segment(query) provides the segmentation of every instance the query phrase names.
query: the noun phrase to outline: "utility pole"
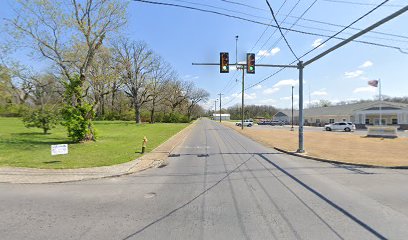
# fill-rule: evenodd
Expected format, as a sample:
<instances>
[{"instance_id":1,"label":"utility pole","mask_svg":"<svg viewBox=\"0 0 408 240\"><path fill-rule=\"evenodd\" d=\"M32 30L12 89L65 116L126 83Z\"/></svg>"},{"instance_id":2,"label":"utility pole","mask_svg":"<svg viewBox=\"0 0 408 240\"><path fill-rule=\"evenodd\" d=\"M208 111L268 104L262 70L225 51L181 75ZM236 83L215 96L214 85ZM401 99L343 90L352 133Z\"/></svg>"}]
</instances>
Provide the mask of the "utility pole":
<instances>
[{"instance_id":1,"label":"utility pole","mask_svg":"<svg viewBox=\"0 0 408 240\"><path fill-rule=\"evenodd\" d=\"M222 101L221 98L222 100L222 95L225 95L221 93L219 93L220 98L219 96L220 103L219 106L220 106L219 110L220 109L219 111L221 112L219 114L220 118L219 120L221 124L221 114L222 104L221 106Z\"/></svg>"},{"instance_id":2,"label":"utility pole","mask_svg":"<svg viewBox=\"0 0 408 240\"><path fill-rule=\"evenodd\" d=\"M380 100L379 110L380 114L379 123L380 127L382 124L382 95L381 86L382 88L381 83L381 79L378 80L379 88L379 102Z\"/></svg>"},{"instance_id":3,"label":"utility pole","mask_svg":"<svg viewBox=\"0 0 408 240\"><path fill-rule=\"evenodd\" d=\"M299 139L298 146L299 144L297 152L299 153L303 153L305 152L304 148L303 123L304 125L303 97L303 67L304 69L303 61L299 61L298 63L299 75L299 125L299 133L298 137Z\"/></svg>"},{"instance_id":4,"label":"utility pole","mask_svg":"<svg viewBox=\"0 0 408 240\"><path fill-rule=\"evenodd\" d=\"M217 99L213 102L215 102L215 106L214 117L216 116L216 108L218 99ZM214 120L215 120L215 119L214 118Z\"/></svg>"},{"instance_id":5,"label":"utility pole","mask_svg":"<svg viewBox=\"0 0 408 240\"><path fill-rule=\"evenodd\" d=\"M387 22L408 11L408 5L386 17L366 28L330 48L314 57L304 62L299 60L297 66L293 65L283 65L261 64L257 64L256 67L270 67L291 68L295 68L299 69L299 136L299 147L297 152L301 153L305 152L304 148L303 133L304 116L303 101L303 68L316 61L330 53L335 50L349 43L355 39L361 36L383 24ZM236 64L237 66L241 66L243 72L242 77L242 114L242 130L243 128L244 106L244 74L245 64ZM220 66L220 63L192 63L192 65L213 66ZM403 51L400 49L401 53Z\"/></svg>"},{"instance_id":6,"label":"utility pole","mask_svg":"<svg viewBox=\"0 0 408 240\"><path fill-rule=\"evenodd\" d=\"M292 86L292 93L291 97L292 95L291 100L292 100L292 104L291 113L292 111L291 116L291 126L292 124L291 128L291 131L294 131L294 125L293 127L294 122L293 124L294 120L294 115L293 100L293 96L294 86Z\"/></svg>"}]
</instances>

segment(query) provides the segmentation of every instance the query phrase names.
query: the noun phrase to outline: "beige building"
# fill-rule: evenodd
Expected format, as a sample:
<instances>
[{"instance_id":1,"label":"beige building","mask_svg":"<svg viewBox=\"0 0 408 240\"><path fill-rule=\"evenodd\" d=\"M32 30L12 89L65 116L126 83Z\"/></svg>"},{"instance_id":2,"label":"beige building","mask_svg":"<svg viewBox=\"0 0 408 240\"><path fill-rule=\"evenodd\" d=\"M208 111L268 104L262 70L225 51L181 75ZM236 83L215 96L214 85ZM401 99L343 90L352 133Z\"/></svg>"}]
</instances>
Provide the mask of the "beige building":
<instances>
[{"instance_id":1,"label":"beige building","mask_svg":"<svg viewBox=\"0 0 408 240\"><path fill-rule=\"evenodd\" d=\"M379 125L380 119L380 113L381 115L381 120L383 125L399 125L401 129L408 129L408 104L391 102L385 102L375 101L373 102L367 102L324 107L305 109L304 112L305 125L316 126L322 126L328 123L339 122L351 122L355 123L357 128L365 128L366 125ZM290 123L292 118L291 110L282 110L274 115L273 120L284 121ZM297 109L294 113L294 124L298 124L298 112Z\"/></svg>"}]
</instances>

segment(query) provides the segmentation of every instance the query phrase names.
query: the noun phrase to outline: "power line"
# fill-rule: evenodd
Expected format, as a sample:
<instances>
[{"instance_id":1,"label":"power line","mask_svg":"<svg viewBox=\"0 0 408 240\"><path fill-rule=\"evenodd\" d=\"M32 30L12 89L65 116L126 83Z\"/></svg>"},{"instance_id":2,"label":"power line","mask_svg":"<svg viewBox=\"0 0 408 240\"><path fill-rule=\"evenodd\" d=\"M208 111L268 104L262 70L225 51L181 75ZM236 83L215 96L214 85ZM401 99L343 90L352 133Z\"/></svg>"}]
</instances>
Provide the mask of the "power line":
<instances>
[{"instance_id":1,"label":"power line","mask_svg":"<svg viewBox=\"0 0 408 240\"><path fill-rule=\"evenodd\" d=\"M253 50L260 40L264 35L269 28L269 26L267 26L263 32L253 46L250 51L251 52ZM280 11L285 4L286 4L287 0L285 0L279 8L277 12L278 15ZM270 23L268 24L272 24L273 20L273 18Z\"/></svg>"},{"instance_id":2,"label":"power line","mask_svg":"<svg viewBox=\"0 0 408 240\"><path fill-rule=\"evenodd\" d=\"M292 29L307 12L314 6L317 1L318 0L316 0L310 4L308 8L304 11L303 12L297 19L290 27L290 29ZM277 46L277 44L281 41L282 37L281 37L276 41L275 42L275 43L271 45L271 46L268 50L268 52L272 50L273 48ZM287 29L284 35L285 35L289 32L288 31ZM264 58L262 57L259 59L261 60Z\"/></svg>"},{"instance_id":3,"label":"power line","mask_svg":"<svg viewBox=\"0 0 408 240\"><path fill-rule=\"evenodd\" d=\"M318 45L314 47L314 48L307 52L301 57L303 57L307 55L313 51L317 49L324 44L338 35L350 27L373 12L382 6L386 3L390 1L389 0L385 0L374 8L351 23L335 34Z\"/></svg>"},{"instance_id":4,"label":"power line","mask_svg":"<svg viewBox=\"0 0 408 240\"><path fill-rule=\"evenodd\" d=\"M281 22L281 24L284 24L286 20L292 12L293 12L300 2L300 0L298 0L294 6L293 6L289 12ZM275 31L272 32L268 38L264 43L259 49L262 50L262 49L269 41L274 35L277 31L278 30L276 27ZM262 57L261 58L262 60Z\"/></svg>"},{"instance_id":5,"label":"power line","mask_svg":"<svg viewBox=\"0 0 408 240\"><path fill-rule=\"evenodd\" d=\"M228 14L218 12L210 10L202 9L188 6L168 3L159 2L155 2L146 0L131 0L135 2L140 2L149 4L158 5L169 6L181 8L194 10L208 13L212 13L214 14L237 19L257 24L261 25L270 26L276 28L277 28L277 26L245 18ZM406 53L401 47L389 45L378 43L358 40L354 40L352 41L357 42L365 44L377 46L394 49L399 51L402 53L406 54ZM316 36L323 37L332 37L330 36L322 34L303 31L295 29L291 29L283 27L281 28L284 30L286 30L306 35ZM338 37L333 37L335 39L341 40L345 40L344 38Z\"/></svg>"},{"instance_id":6,"label":"power line","mask_svg":"<svg viewBox=\"0 0 408 240\"><path fill-rule=\"evenodd\" d=\"M300 20L316 23L332 26L341 27L346 27L343 25L333 23L316 20L308 18L300 18ZM371 31L371 33L379 34L384 35L402 38L408 39L408 36L398 35L399 34L388 33L377 31ZM242 4L234 3L240 5L253 9L263 11L267 11L267 10L259 8L244 4ZM279 14L279 10L276 14L277 16L281 15L287 17L293 18L297 18L298 19L299 17L289 15L291 14ZM387 4L383 6L403 7L405 6L403 5L395 5ZM360 31L363 29L352 27L349 28L351 29ZM351 2L341 1L335 1L338 2L349 3ZM375 4L363 4L366 5L377 5ZM229 2L233 3L235 2L231 1L226 1L224 2ZM219 1L223 1L225 0L221 0Z\"/></svg>"},{"instance_id":7,"label":"power line","mask_svg":"<svg viewBox=\"0 0 408 240\"><path fill-rule=\"evenodd\" d=\"M293 50L291 46L287 40L284 34L283 33L281 28L277 20L276 19L275 15L271 6L270 5L268 0L266 0L266 2L271 12L273 18L277 26L279 31L285 42L288 47L297 60L299 60L299 59Z\"/></svg>"},{"instance_id":8,"label":"power line","mask_svg":"<svg viewBox=\"0 0 408 240\"><path fill-rule=\"evenodd\" d=\"M302 58L309 54L325 43L331 39L335 39L338 34L339 34L348 28L352 25L359 21L380 7L384 4L390 0L385 0L374 8L354 21L350 24L335 34L330 37L326 40L311 50L302 55L300 58ZM285 69L287 69L284 67L282 68L281 68L272 74L260 81L256 83L245 89L246 90L247 90L265 81L274 76ZM296 60L295 60L289 64L287 65L290 65L296 62ZM399 50L402 52L403 52L401 49Z\"/></svg>"},{"instance_id":9,"label":"power line","mask_svg":"<svg viewBox=\"0 0 408 240\"><path fill-rule=\"evenodd\" d=\"M376 6L378 4L373 3L369 3L357 2L341 0L323 0L321 1L336 3L342 3L356 5L372 6ZM388 4L386 5L383 6L385 7L404 7L404 5Z\"/></svg>"}]
</instances>

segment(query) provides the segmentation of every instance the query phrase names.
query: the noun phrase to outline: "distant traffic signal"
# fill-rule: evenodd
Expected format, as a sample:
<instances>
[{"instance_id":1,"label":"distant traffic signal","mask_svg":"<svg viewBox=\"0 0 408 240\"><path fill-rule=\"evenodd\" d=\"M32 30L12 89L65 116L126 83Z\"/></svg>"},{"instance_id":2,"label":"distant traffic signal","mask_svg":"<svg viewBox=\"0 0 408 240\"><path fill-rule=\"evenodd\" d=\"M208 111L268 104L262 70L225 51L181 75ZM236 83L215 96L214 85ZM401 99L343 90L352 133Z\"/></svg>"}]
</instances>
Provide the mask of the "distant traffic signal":
<instances>
[{"instance_id":1,"label":"distant traffic signal","mask_svg":"<svg viewBox=\"0 0 408 240\"><path fill-rule=\"evenodd\" d=\"M220 73L229 73L229 53L227 52L221 52L220 55Z\"/></svg>"},{"instance_id":2,"label":"distant traffic signal","mask_svg":"<svg viewBox=\"0 0 408 240\"><path fill-rule=\"evenodd\" d=\"M247 73L250 74L255 74L255 54L253 53L247 53Z\"/></svg>"}]
</instances>

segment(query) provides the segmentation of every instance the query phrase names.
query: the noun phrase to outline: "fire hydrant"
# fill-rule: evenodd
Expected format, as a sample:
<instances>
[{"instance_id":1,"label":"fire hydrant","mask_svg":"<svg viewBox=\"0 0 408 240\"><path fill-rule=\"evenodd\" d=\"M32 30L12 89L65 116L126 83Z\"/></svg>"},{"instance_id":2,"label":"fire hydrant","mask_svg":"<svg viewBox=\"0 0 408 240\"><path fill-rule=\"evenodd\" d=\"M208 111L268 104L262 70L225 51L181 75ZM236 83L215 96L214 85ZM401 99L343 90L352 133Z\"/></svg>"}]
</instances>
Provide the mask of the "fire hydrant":
<instances>
[{"instance_id":1,"label":"fire hydrant","mask_svg":"<svg viewBox=\"0 0 408 240\"><path fill-rule=\"evenodd\" d=\"M147 140L146 136L144 136L142 145L142 149L141 154L144 154L145 153L145 149L147 145L148 139Z\"/></svg>"}]
</instances>

